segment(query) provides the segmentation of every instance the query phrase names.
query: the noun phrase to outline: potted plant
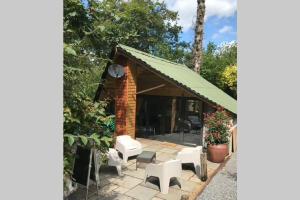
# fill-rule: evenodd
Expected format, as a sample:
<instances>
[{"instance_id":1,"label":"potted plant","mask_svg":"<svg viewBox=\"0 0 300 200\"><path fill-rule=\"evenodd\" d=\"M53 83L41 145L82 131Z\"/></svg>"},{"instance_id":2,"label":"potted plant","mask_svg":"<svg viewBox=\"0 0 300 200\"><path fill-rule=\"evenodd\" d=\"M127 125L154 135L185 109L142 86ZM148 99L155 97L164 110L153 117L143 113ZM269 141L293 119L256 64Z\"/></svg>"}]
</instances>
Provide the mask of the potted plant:
<instances>
[{"instance_id":1,"label":"potted plant","mask_svg":"<svg viewBox=\"0 0 300 200\"><path fill-rule=\"evenodd\" d=\"M204 114L204 121L206 129L205 136L205 141L207 144L207 146L208 160L212 162L219 163L223 162L225 158L228 154L228 148L230 123L230 119L231 119L228 113L222 108L217 108L217 111L216 111L212 113L208 113Z\"/></svg>"}]
</instances>

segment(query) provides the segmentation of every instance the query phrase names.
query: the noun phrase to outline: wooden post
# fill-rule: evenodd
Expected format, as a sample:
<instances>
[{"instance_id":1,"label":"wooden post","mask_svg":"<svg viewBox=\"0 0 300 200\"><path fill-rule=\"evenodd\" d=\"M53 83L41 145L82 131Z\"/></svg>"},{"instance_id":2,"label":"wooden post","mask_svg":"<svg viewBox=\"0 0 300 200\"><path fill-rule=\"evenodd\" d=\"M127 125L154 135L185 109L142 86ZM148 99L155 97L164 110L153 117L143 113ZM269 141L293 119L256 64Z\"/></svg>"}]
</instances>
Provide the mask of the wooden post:
<instances>
[{"instance_id":1,"label":"wooden post","mask_svg":"<svg viewBox=\"0 0 300 200\"><path fill-rule=\"evenodd\" d=\"M201 165L201 169L200 178L202 182L203 180L203 182L207 180L208 176L207 178L207 153L203 153L201 154L200 155Z\"/></svg>"},{"instance_id":2,"label":"wooden post","mask_svg":"<svg viewBox=\"0 0 300 200\"><path fill-rule=\"evenodd\" d=\"M232 132L233 136L232 140L233 138L233 152L236 152L237 150L237 126L235 126Z\"/></svg>"},{"instance_id":3,"label":"wooden post","mask_svg":"<svg viewBox=\"0 0 300 200\"><path fill-rule=\"evenodd\" d=\"M175 128L176 118L176 97L173 97L172 99L172 103L171 118L171 133L173 133Z\"/></svg>"}]
</instances>

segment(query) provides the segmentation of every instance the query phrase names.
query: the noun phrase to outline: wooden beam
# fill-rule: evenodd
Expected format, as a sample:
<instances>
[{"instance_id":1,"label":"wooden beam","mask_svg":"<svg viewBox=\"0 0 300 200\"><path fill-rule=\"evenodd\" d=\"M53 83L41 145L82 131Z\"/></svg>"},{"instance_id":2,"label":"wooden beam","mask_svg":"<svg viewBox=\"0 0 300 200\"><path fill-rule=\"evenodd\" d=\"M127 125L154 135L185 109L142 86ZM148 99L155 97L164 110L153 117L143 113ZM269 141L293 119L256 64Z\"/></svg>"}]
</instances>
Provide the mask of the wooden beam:
<instances>
[{"instance_id":1,"label":"wooden beam","mask_svg":"<svg viewBox=\"0 0 300 200\"><path fill-rule=\"evenodd\" d=\"M136 94L140 94L146 92L154 90L165 86L165 84L163 84L150 88L137 92Z\"/></svg>"}]
</instances>

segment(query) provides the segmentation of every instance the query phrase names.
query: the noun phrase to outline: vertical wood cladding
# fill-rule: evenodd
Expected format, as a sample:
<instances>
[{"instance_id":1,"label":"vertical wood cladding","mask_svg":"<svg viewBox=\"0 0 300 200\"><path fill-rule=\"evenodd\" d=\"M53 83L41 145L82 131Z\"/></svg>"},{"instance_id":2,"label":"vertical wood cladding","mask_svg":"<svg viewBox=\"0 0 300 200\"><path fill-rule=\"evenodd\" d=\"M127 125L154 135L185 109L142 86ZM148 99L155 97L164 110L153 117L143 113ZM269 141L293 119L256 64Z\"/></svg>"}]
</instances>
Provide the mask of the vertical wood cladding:
<instances>
[{"instance_id":1,"label":"vertical wood cladding","mask_svg":"<svg viewBox=\"0 0 300 200\"><path fill-rule=\"evenodd\" d=\"M123 64L125 73L123 77L119 78L116 82L115 103L116 125L116 135L122 135L126 134L132 136L134 139L135 135L136 115L136 67L129 62L124 65Z\"/></svg>"},{"instance_id":2,"label":"vertical wood cladding","mask_svg":"<svg viewBox=\"0 0 300 200\"><path fill-rule=\"evenodd\" d=\"M127 98L126 117L126 128L127 134L132 136L133 138L135 137L136 117L136 89L137 91L136 82L137 82L136 77L136 66L133 66L130 62L128 67L127 74Z\"/></svg>"},{"instance_id":3,"label":"vertical wood cladding","mask_svg":"<svg viewBox=\"0 0 300 200\"><path fill-rule=\"evenodd\" d=\"M126 113L127 93L127 72L128 66L124 66L124 69L125 73L123 77L119 78L116 80L115 99L115 111L116 129L116 135L121 135L126 134Z\"/></svg>"}]
</instances>

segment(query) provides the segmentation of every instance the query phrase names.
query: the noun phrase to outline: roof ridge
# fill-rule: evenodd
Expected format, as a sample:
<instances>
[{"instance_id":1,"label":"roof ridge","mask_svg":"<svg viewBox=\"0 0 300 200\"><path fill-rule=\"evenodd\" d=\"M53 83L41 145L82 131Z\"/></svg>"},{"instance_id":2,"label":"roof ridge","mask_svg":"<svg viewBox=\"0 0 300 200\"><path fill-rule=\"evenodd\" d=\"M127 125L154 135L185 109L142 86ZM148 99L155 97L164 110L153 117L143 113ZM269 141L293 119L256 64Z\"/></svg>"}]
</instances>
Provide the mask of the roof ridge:
<instances>
[{"instance_id":1,"label":"roof ridge","mask_svg":"<svg viewBox=\"0 0 300 200\"><path fill-rule=\"evenodd\" d=\"M153 54L147 53L142 51L126 45L122 44L120 44L116 45L122 48L122 46L127 47L125 48L129 48L134 51L141 54L157 59L159 59L165 62L166 62L177 65L181 67L184 67L189 69L186 65L179 63L168 60L157 56L151 55Z\"/></svg>"}]
</instances>

